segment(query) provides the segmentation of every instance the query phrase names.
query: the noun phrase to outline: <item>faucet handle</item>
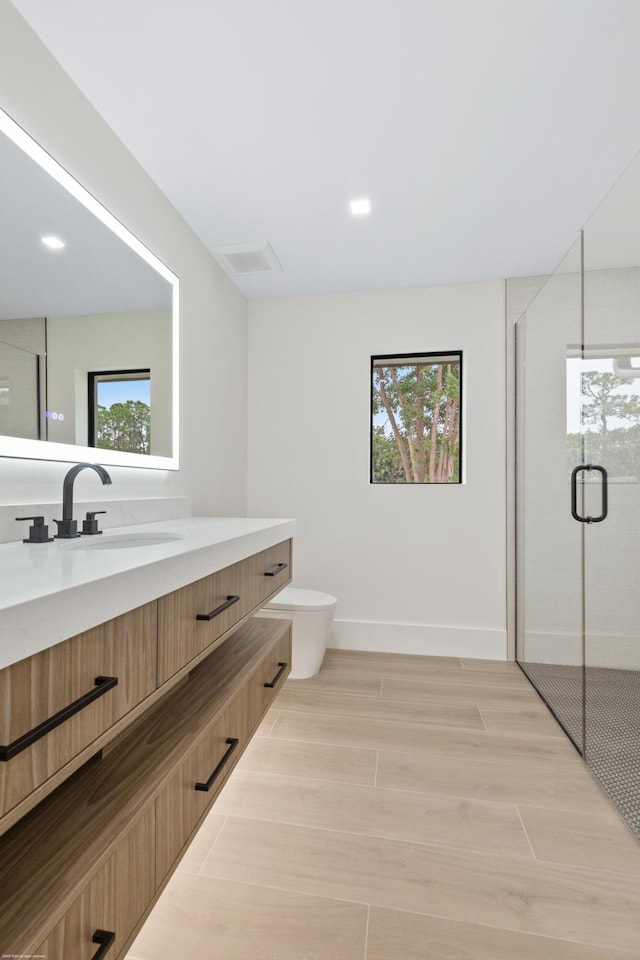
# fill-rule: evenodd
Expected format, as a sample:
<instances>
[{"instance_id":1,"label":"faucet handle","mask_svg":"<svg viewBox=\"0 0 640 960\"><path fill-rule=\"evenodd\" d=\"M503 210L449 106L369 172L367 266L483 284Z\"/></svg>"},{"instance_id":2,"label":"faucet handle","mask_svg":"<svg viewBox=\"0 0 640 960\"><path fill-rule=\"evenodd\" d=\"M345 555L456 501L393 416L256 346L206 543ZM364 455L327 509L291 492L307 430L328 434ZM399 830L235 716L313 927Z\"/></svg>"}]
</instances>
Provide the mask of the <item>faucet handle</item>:
<instances>
[{"instance_id":1,"label":"faucet handle","mask_svg":"<svg viewBox=\"0 0 640 960\"><path fill-rule=\"evenodd\" d=\"M33 524L29 529L29 537L23 540L24 543L41 543L52 542L53 538L49 536L48 525L44 525L44 516L38 516L34 517L20 517L14 518L19 521L25 521L32 520Z\"/></svg>"},{"instance_id":2,"label":"faucet handle","mask_svg":"<svg viewBox=\"0 0 640 960\"><path fill-rule=\"evenodd\" d=\"M86 519L83 520L82 533L84 535L90 535L103 534L102 530L98 529L98 521L94 518L99 514L106 514L107 510L102 510L98 511L88 511L86 514Z\"/></svg>"}]
</instances>

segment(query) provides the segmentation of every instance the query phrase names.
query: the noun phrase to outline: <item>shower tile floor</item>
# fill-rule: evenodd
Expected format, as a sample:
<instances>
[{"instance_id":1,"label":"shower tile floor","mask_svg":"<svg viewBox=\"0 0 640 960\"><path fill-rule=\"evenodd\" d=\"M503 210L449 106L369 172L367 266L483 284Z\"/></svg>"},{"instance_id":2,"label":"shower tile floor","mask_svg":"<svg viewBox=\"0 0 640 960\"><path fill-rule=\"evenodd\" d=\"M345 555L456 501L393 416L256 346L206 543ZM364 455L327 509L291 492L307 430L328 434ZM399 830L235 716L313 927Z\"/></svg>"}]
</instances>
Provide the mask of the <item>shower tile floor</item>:
<instances>
[{"instance_id":1,"label":"shower tile floor","mask_svg":"<svg viewBox=\"0 0 640 960\"><path fill-rule=\"evenodd\" d=\"M584 750L587 761L613 801L625 818L636 835L640 838L640 671L634 670L588 666L584 669L580 666L539 663L522 663L523 668L568 732L580 750ZM586 727L583 731L583 708L586 699ZM586 729L586 751L584 746Z\"/></svg>"},{"instance_id":2,"label":"shower tile floor","mask_svg":"<svg viewBox=\"0 0 640 960\"><path fill-rule=\"evenodd\" d=\"M287 682L129 952L129 960L375 960L629 960L640 957L640 844L518 667L513 663L329 651L320 674L311 680Z\"/></svg>"}]
</instances>

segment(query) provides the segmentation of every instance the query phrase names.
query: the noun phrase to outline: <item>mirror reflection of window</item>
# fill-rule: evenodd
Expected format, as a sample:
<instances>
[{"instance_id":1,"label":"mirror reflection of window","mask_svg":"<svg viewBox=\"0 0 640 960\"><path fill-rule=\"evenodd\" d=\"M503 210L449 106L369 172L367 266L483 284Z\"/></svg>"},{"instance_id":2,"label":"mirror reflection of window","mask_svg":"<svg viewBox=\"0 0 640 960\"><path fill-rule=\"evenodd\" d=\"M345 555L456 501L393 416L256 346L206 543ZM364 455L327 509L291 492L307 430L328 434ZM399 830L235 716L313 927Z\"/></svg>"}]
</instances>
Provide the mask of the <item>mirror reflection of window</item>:
<instances>
[{"instance_id":1,"label":"mirror reflection of window","mask_svg":"<svg viewBox=\"0 0 640 960\"><path fill-rule=\"evenodd\" d=\"M150 442L151 384L150 369L92 372L88 373L89 407L89 446L146 455L150 455Z\"/></svg>"}]
</instances>

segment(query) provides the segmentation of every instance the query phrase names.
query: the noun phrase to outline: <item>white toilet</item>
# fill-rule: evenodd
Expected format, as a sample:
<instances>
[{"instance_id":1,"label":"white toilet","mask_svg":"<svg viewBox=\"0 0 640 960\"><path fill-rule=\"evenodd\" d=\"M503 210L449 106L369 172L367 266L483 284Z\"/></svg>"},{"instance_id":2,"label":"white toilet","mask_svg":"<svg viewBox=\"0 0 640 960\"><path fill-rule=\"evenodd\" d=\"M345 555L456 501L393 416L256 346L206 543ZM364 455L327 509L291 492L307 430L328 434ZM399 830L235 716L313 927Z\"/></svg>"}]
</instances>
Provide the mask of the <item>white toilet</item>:
<instances>
[{"instance_id":1,"label":"white toilet","mask_svg":"<svg viewBox=\"0 0 640 960\"><path fill-rule=\"evenodd\" d=\"M324 656L337 602L337 598L329 594L311 590L287 586L261 610L255 616L267 618L292 619L292 668L289 679L301 679L310 677L319 672Z\"/></svg>"}]
</instances>

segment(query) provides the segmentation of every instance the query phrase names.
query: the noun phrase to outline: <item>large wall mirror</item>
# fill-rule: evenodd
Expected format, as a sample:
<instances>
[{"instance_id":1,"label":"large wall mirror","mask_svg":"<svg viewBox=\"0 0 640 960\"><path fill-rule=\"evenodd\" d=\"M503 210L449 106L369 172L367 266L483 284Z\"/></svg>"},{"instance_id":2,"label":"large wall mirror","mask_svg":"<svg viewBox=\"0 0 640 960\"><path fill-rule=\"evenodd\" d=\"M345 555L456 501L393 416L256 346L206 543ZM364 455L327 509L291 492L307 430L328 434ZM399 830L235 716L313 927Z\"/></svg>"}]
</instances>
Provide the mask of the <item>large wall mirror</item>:
<instances>
[{"instance_id":1,"label":"large wall mirror","mask_svg":"<svg viewBox=\"0 0 640 960\"><path fill-rule=\"evenodd\" d=\"M0 455L32 459L99 462L104 464L178 470L178 281L176 276L10 118L0 109Z\"/></svg>"}]
</instances>

